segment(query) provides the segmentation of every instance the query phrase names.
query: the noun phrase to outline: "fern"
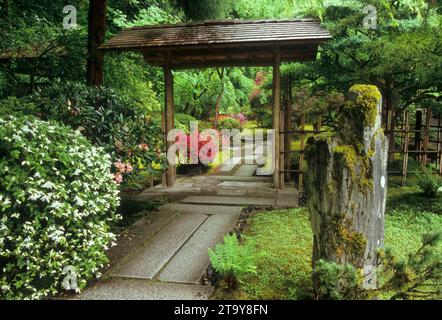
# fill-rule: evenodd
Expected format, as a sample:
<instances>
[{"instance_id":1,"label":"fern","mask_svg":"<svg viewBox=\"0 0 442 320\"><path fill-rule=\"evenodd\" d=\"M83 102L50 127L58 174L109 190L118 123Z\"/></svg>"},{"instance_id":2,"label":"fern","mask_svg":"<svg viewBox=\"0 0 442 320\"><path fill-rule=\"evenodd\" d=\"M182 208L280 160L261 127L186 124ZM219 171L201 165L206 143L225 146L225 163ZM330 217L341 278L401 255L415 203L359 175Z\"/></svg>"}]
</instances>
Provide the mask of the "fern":
<instances>
[{"instance_id":1,"label":"fern","mask_svg":"<svg viewBox=\"0 0 442 320\"><path fill-rule=\"evenodd\" d=\"M265 254L265 253L256 252L253 241L248 241L243 245L240 244L236 236L237 235L225 235L223 243L217 245L214 250L210 249L208 252L212 266L224 279L228 287L232 288L239 282L244 275L251 274L256 274L257 272L256 259Z\"/></svg>"}]
</instances>

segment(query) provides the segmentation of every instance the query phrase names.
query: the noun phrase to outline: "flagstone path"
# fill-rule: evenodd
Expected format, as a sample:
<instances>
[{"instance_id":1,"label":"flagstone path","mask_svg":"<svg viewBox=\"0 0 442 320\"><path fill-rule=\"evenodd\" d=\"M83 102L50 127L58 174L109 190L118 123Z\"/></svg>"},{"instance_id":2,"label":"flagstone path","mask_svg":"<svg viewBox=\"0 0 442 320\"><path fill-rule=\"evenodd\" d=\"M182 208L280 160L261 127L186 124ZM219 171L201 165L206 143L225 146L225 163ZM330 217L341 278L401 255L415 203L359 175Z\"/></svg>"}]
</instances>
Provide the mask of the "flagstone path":
<instances>
[{"instance_id":1,"label":"flagstone path","mask_svg":"<svg viewBox=\"0 0 442 320\"><path fill-rule=\"evenodd\" d=\"M295 189L276 190L271 188L271 177L254 175L258 165L240 163L236 165L226 164L220 165L213 174L199 176L178 178L175 186L171 188L156 186L130 198L134 201L144 201L161 197L166 198L169 202L147 218L142 219L129 228L119 239L118 244L109 250L110 266L103 278L73 299L208 299L213 291L210 285L202 284L201 280L209 264L208 249L222 241L223 236L233 229L238 221L244 207L278 207L285 208L297 206L297 195Z\"/></svg>"}]
</instances>

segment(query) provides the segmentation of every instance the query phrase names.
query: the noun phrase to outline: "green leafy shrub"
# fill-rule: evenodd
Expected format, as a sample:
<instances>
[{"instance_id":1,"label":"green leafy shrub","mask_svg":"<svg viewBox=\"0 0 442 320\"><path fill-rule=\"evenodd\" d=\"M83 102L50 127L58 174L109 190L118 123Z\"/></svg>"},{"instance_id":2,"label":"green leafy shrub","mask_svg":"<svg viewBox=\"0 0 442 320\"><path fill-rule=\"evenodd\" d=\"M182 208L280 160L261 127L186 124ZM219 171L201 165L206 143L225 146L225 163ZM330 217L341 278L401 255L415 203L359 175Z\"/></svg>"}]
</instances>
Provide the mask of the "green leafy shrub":
<instances>
[{"instance_id":1,"label":"green leafy shrub","mask_svg":"<svg viewBox=\"0 0 442 320\"><path fill-rule=\"evenodd\" d=\"M261 254L256 253L253 242L247 240L246 244L242 245L239 242L236 235L225 235L223 243L219 244L215 247L215 250L209 249L208 253L210 258L211 263L216 272L217 272L223 277L226 284L229 288L235 287L239 279L246 274L256 274L256 267L255 262Z\"/></svg>"},{"instance_id":2,"label":"green leafy shrub","mask_svg":"<svg viewBox=\"0 0 442 320\"><path fill-rule=\"evenodd\" d=\"M145 109L141 108L131 99L118 95L111 89L102 87L98 88L87 86L81 83L69 82L63 83L55 82L51 87L38 91L30 97L35 102L38 112L38 116L45 120L56 120L79 131L91 141L94 145L101 146L112 156L113 162L129 164L133 170L120 172L116 166L115 171L118 183L124 181L129 182L135 179L143 172L149 172L160 171L166 167L166 158L164 154L160 121L148 115Z\"/></svg>"},{"instance_id":3,"label":"green leafy shrub","mask_svg":"<svg viewBox=\"0 0 442 320\"><path fill-rule=\"evenodd\" d=\"M241 125L239 120L232 118L226 118L228 117L219 119L218 124L218 128L219 130L226 129L232 130L233 129L241 129Z\"/></svg>"},{"instance_id":4,"label":"green leafy shrub","mask_svg":"<svg viewBox=\"0 0 442 320\"><path fill-rule=\"evenodd\" d=\"M423 191L424 195L430 198L432 198L436 197L438 190L438 189L442 187L442 177L435 175L433 175L431 168L423 168L420 170L416 171L417 184L422 191Z\"/></svg>"},{"instance_id":5,"label":"green leafy shrub","mask_svg":"<svg viewBox=\"0 0 442 320\"><path fill-rule=\"evenodd\" d=\"M199 121L198 123L198 127L200 132L206 129L212 129L213 126L211 122L207 121Z\"/></svg>"},{"instance_id":6,"label":"green leafy shrub","mask_svg":"<svg viewBox=\"0 0 442 320\"><path fill-rule=\"evenodd\" d=\"M111 178L111 159L102 148L93 146L78 132L54 122L45 122L32 117L5 117L0 119L0 298L5 299L28 298L37 299L60 291L64 277L62 269L71 265L75 270L79 290L83 288L88 280L99 275L98 271L107 261L105 250L114 239L114 235L110 231L110 225L120 217L115 212L119 202L117 185Z\"/></svg>"},{"instance_id":7,"label":"green leafy shrub","mask_svg":"<svg viewBox=\"0 0 442 320\"><path fill-rule=\"evenodd\" d=\"M180 129L184 131L187 135L190 131L190 122L197 121L195 118L190 115L181 113L177 113L176 115L175 113L175 127L176 129Z\"/></svg>"},{"instance_id":8,"label":"green leafy shrub","mask_svg":"<svg viewBox=\"0 0 442 320\"><path fill-rule=\"evenodd\" d=\"M17 116L30 115L34 115L38 114L38 110L33 102L29 101L26 98L20 99L16 97L10 97L0 101L0 117L3 116L15 115Z\"/></svg>"}]
</instances>

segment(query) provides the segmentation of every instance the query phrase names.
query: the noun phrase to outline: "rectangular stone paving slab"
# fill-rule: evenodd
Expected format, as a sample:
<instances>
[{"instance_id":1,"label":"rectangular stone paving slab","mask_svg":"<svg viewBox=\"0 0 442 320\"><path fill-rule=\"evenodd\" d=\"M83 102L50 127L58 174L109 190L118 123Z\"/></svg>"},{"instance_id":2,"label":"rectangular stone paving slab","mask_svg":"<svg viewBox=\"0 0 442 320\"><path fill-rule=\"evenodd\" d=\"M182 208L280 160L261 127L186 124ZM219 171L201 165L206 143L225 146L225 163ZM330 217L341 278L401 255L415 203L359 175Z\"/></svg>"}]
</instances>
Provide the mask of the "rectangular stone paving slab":
<instances>
[{"instance_id":1,"label":"rectangular stone paving slab","mask_svg":"<svg viewBox=\"0 0 442 320\"><path fill-rule=\"evenodd\" d=\"M113 276L119 276L137 278L152 279L160 270L172 257L200 225L207 219L207 215L197 214L183 214L170 222L157 234L141 248L135 252L112 273Z\"/></svg>"},{"instance_id":2,"label":"rectangular stone paving slab","mask_svg":"<svg viewBox=\"0 0 442 320\"><path fill-rule=\"evenodd\" d=\"M242 205L271 206L275 206L275 198L247 197L243 197L221 196L188 196L182 200L183 203L206 204Z\"/></svg>"},{"instance_id":3,"label":"rectangular stone paving slab","mask_svg":"<svg viewBox=\"0 0 442 320\"><path fill-rule=\"evenodd\" d=\"M258 166L256 165L241 165L238 170L233 174L236 176L253 176Z\"/></svg>"},{"instance_id":4,"label":"rectangular stone paving slab","mask_svg":"<svg viewBox=\"0 0 442 320\"><path fill-rule=\"evenodd\" d=\"M222 242L223 237L231 228L238 219L240 214L234 215L217 214L209 217L171 260L161 272L158 279L162 281L185 283L198 283L208 267L209 263L208 249L214 247L217 243Z\"/></svg>"},{"instance_id":5,"label":"rectangular stone paving slab","mask_svg":"<svg viewBox=\"0 0 442 320\"><path fill-rule=\"evenodd\" d=\"M140 219L126 230L126 231L120 234L117 239L117 245L109 248L109 249L106 253L109 259L109 269L115 269L128 254L138 249L154 236L166 225L178 215L175 211L167 211L165 210L160 212L158 211L147 217Z\"/></svg>"},{"instance_id":6,"label":"rectangular stone paving slab","mask_svg":"<svg viewBox=\"0 0 442 320\"><path fill-rule=\"evenodd\" d=\"M236 215L241 213L242 207L238 206L231 206L211 205L195 204L175 203L171 203L165 205L160 208L160 210L173 211L181 213L202 214L210 215L217 214L231 214Z\"/></svg>"},{"instance_id":7,"label":"rectangular stone paving slab","mask_svg":"<svg viewBox=\"0 0 442 320\"><path fill-rule=\"evenodd\" d=\"M133 279L112 278L96 282L98 283L73 298L77 300L207 300L213 292L213 287L200 285L191 285L171 283L163 283L140 279Z\"/></svg>"}]
</instances>

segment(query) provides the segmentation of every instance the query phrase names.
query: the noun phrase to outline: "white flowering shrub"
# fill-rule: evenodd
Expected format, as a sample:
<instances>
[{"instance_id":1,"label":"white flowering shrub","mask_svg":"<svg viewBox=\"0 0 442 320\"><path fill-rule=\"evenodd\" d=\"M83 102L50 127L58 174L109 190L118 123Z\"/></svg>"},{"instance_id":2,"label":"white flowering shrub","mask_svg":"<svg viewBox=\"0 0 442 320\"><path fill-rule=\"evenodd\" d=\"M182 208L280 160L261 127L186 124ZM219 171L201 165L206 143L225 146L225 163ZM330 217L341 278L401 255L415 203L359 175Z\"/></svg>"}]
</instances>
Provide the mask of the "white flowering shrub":
<instances>
[{"instance_id":1,"label":"white flowering shrub","mask_svg":"<svg viewBox=\"0 0 442 320\"><path fill-rule=\"evenodd\" d=\"M115 212L119 203L118 188L110 174L111 164L110 157L100 148L92 146L81 134L54 122L45 122L31 117L9 118L2 117L0 121L0 299L20 299L25 298L36 299L62 291L63 283L66 279L63 269L67 267L75 270L76 288L82 289L88 280L99 275L98 271L107 261L105 250L116 238L110 231L111 223L120 218Z\"/></svg>"}]
</instances>

